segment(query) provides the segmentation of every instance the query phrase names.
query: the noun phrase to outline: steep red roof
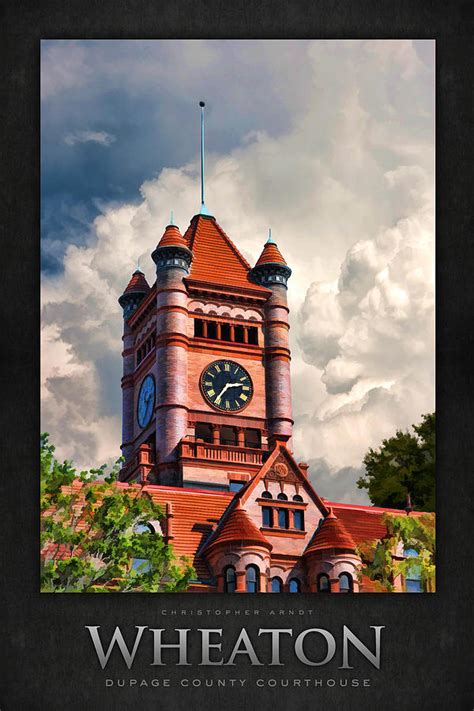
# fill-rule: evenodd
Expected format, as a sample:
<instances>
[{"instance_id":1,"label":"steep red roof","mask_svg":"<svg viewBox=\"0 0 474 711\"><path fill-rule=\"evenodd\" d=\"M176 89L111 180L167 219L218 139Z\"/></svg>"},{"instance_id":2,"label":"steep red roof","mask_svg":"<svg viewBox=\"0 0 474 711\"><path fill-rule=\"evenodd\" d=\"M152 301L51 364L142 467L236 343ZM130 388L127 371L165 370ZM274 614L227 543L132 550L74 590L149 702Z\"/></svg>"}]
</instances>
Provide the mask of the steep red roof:
<instances>
[{"instance_id":1,"label":"steep red roof","mask_svg":"<svg viewBox=\"0 0 474 711\"><path fill-rule=\"evenodd\" d=\"M157 247L174 246L188 246L186 241L180 231L178 227L174 225L168 225Z\"/></svg>"},{"instance_id":2,"label":"steep red roof","mask_svg":"<svg viewBox=\"0 0 474 711\"><path fill-rule=\"evenodd\" d=\"M241 506L239 499L236 504L229 514L218 527L215 533L205 547L207 550L214 546L229 543L243 542L247 544L252 543L272 549L272 545L267 540L259 529L255 525Z\"/></svg>"},{"instance_id":3,"label":"steep red roof","mask_svg":"<svg viewBox=\"0 0 474 711\"><path fill-rule=\"evenodd\" d=\"M220 285L224 285L250 289L266 294L271 293L268 289L252 281L249 277L250 266L214 218L204 217L200 215L195 215L192 220L184 236L188 247L193 251L193 260L190 274L190 278L197 281Z\"/></svg>"},{"instance_id":4,"label":"steep red roof","mask_svg":"<svg viewBox=\"0 0 474 711\"><path fill-rule=\"evenodd\" d=\"M323 520L305 551L305 555L313 552L337 548L355 550L356 545L351 535L349 534L344 525L334 514L331 508L328 515Z\"/></svg>"},{"instance_id":5,"label":"steep red roof","mask_svg":"<svg viewBox=\"0 0 474 711\"><path fill-rule=\"evenodd\" d=\"M133 274L124 292L125 293L137 292L142 293L147 293L150 288L143 273L137 269Z\"/></svg>"},{"instance_id":6,"label":"steep red roof","mask_svg":"<svg viewBox=\"0 0 474 711\"><path fill-rule=\"evenodd\" d=\"M160 504L164 508L167 503L171 503L173 510L172 526L173 538L170 542L177 557L184 556L188 557L194 566L198 577L203 579L210 578L210 573L203 558L197 556L197 552L208 537L228 506L233 497L233 492L215 492L204 490L176 487L149 485L142 489L149 494L155 503Z\"/></svg>"},{"instance_id":7,"label":"steep red roof","mask_svg":"<svg viewBox=\"0 0 474 711\"><path fill-rule=\"evenodd\" d=\"M386 526L383 520L384 513L391 513L395 515L406 515L405 510L400 510L377 507L352 505L352 504L335 503L324 501L324 503L331 507L338 518L344 525L347 531L349 531L356 544L367 542L382 538L387 534ZM409 515L414 516L422 515L422 512L413 512Z\"/></svg>"},{"instance_id":8,"label":"steep red roof","mask_svg":"<svg viewBox=\"0 0 474 711\"><path fill-rule=\"evenodd\" d=\"M277 246L273 241L268 241L265 245L263 250L255 266L260 266L264 264L287 264Z\"/></svg>"}]
</instances>

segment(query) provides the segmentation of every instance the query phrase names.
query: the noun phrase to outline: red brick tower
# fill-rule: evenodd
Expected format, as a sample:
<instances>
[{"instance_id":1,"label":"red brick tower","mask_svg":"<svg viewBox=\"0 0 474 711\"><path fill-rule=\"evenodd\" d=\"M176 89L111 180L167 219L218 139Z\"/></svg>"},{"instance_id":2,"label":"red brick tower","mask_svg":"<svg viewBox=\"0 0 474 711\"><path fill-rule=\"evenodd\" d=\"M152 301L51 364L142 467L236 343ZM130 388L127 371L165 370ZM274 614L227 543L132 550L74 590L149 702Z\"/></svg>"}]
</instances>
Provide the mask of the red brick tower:
<instances>
[{"instance_id":1,"label":"red brick tower","mask_svg":"<svg viewBox=\"0 0 474 711\"><path fill-rule=\"evenodd\" d=\"M272 238L270 233L269 238L252 272L253 276L258 282L271 290L273 295L265 304L265 349L267 414L269 435L284 434L291 437L293 421L292 416L290 364L289 333L287 294L287 283L291 271ZM287 445L291 448L291 439Z\"/></svg>"}]
</instances>

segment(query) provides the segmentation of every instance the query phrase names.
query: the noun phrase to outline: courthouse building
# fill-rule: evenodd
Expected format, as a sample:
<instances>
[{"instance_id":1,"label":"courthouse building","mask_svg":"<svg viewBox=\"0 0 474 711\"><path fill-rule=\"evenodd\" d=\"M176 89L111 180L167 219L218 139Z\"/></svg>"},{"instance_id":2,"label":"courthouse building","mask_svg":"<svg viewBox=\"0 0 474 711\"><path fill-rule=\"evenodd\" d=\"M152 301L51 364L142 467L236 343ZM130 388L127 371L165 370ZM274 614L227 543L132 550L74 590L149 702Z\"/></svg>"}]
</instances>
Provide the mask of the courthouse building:
<instances>
[{"instance_id":1,"label":"courthouse building","mask_svg":"<svg viewBox=\"0 0 474 711\"><path fill-rule=\"evenodd\" d=\"M174 223L167 226L152 255L156 268L156 282L150 286L140 270L135 271L119 300L124 316L123 347L123 465L120 487L138 483L164 509L164 520L148 524L174 546L175 554L188 556L198 575L191 585L191 592L375 592L376 584L357 573L362 564L357 547L386 535L383 516L387 509L333 502L319 496L308 478L308 465L298 460L292 444L292 408L287 290L291 271L277 245L270 236L256 264L251 266L203 204L201 212L193 217L184 235ZM400 578L395 583L403 591L407 582ZM417 515L397 510L400 515Z\"/></svg>"}]
</instances>

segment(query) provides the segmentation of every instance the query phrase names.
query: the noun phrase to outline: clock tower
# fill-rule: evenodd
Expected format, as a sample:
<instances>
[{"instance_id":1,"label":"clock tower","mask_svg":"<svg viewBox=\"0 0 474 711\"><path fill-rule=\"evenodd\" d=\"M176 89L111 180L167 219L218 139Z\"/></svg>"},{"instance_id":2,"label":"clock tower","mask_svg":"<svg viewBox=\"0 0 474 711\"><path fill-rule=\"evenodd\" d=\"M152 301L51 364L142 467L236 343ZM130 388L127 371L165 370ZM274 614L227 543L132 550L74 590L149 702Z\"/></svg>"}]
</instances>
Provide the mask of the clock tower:
<instances>
[{"instance_id":1,"label":"clock tower","mask_svg":"<svg viewBox=\"0 0 474 711\"><path fill-rule=\"evenodd\" d=\"M123 405L122 451L125 461L120 477L122 481L149 481L161 485L238 490L259 471L275 438L283 439L291 449L292 421L287 283L291 272L270 233L259 259L252 268L204 204L203 112L201 106L201 211L192 218L184 235L171 220L152 255L156 268L156 282L150 287L140 270L135 271L120 300L124 315L122 399Z\"/></svg>"}]
</instances>

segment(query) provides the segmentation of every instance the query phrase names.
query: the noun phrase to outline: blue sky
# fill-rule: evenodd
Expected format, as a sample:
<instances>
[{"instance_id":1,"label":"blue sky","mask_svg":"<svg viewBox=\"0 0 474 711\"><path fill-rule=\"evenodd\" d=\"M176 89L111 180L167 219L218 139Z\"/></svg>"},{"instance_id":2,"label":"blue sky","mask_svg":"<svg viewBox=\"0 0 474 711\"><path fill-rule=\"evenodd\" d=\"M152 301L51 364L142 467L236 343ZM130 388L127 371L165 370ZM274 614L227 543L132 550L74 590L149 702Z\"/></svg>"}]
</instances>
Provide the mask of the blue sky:
<instances>
[{"instance_id":1,"label":"blue sky","mask_svg":"<svg viewBox=\"0 0 474 711\"><path fill-rule=\"evenodd\" d=\"M199 207L199 99L206 100L206 203L250 262L257 258L270 227L293 272L289 287L296 456L310 462L310 474L320 494L347 500L364 500L364 494L355 488L365 451L434 408L434 41L166 41L47 41L42 44L41 94L42 176L42 420L62 456L72 457L81 467L113 460L119 453L120 435L121 313L116 302L138 260L151 283L154 277L151 255L172 211L182 231Z\"/></svg>"}]
</instances>

